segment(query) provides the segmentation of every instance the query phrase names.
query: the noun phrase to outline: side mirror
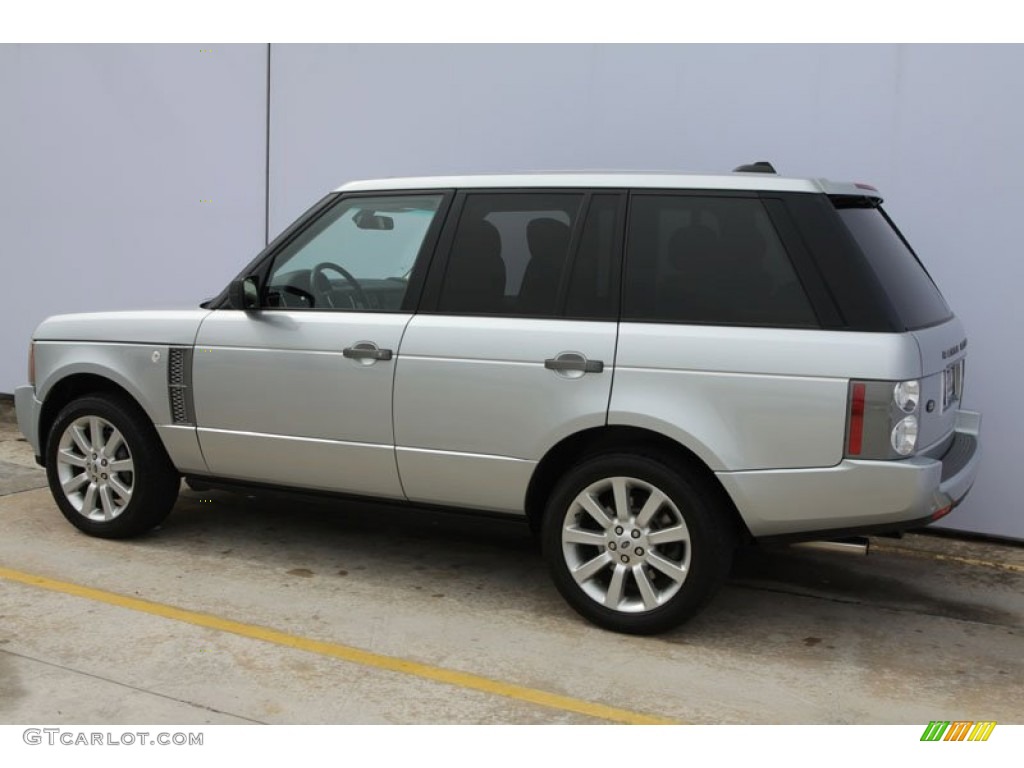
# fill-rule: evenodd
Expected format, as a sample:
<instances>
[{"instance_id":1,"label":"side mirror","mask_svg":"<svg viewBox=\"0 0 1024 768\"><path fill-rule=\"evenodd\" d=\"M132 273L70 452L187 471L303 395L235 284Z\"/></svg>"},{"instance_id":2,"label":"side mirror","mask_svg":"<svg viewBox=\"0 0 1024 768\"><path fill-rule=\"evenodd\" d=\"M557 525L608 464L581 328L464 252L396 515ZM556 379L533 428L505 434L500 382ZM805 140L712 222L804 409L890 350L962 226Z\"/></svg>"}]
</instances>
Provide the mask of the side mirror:
<instances>
[{"instance_id":1,"label":"side mirror","mask_svg":"<svg viewBox=\"0 0 1024 768\"><path fill-rule=\"evenodd\" d=\"M228 297L232 309L250 311L259 310L259 289L257 276L250 276L242 279L234 280L229 284Z\"/></svg>"}]
</instances>

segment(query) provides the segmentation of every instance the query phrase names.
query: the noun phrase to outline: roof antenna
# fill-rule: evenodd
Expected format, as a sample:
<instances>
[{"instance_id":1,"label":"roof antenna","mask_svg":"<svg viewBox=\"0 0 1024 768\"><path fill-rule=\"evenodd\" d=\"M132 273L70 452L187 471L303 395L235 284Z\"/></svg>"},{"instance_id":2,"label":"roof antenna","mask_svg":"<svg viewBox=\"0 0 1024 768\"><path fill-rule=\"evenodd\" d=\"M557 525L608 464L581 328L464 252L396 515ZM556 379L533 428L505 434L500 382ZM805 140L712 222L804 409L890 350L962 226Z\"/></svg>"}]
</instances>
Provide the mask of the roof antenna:
<instances>
[{"instance_id":1,"label":"roof antenna","mask_svg":"<svg viewBox=\"0 0 1024 768\"><path fill-rule=\"evenodd\" d=\"M736 167L732 172L755 173L762 173L777 174L777 172L770 162L766 161L759 161L752 164L747 164Z\"/></svg>"}]
</instances>

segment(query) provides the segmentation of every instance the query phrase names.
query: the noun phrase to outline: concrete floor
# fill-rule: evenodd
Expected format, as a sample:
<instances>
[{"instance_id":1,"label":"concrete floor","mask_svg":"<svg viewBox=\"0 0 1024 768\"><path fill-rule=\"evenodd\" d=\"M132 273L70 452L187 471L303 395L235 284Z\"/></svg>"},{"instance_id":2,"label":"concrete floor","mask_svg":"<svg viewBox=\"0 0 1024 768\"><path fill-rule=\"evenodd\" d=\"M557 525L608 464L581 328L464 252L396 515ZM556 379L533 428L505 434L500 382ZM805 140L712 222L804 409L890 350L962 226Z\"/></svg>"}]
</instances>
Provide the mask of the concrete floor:
<instances>
[{"instance_id":1,"label":"concrete floor","mask_svg":"<svg viewBox=\"0 0 1024 768\"><path fill-rule=\"evenodd\" d=\"M794 550L743 552L728 585L697 619L664 637L640 638L610 634L584 623L561 601L523 524L515 522L270 495L257 498L185 490L171 518L152 535L127 543L82 536L60 516L17 429L0 415L0 564L9 576L0 575L0 723L577 723L602 721L565 701L586 702L688 723L906 723L962 719L1024 724L1024 548L923 536L876 540L877 548L868 558ZM420 664L409 674L320 652L232 633L94 599L109 592ZM471 673L495 682L487 690L461 684L451 671ZM14 572L49 579L36 587L9 577ZM55 582L71 582L97 591L73 595ZM415 670L442 670L441 682ZM538 704L547 693L568 697Z\"/></svg>"}]
</instances>

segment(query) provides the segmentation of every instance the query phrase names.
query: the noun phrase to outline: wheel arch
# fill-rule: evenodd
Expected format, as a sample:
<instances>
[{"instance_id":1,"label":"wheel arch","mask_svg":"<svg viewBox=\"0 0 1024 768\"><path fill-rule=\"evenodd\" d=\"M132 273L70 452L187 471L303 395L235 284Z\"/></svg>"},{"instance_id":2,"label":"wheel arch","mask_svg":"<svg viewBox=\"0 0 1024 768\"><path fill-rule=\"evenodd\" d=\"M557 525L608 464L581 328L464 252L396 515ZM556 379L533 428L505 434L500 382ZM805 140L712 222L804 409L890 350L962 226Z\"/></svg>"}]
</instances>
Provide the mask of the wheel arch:
<instances>
[{"instance_id":1,"label":"wheel arch","mask_svg":"<svg viewBox=\"0 0 1024 768\"><path fill-rule=\"evenodd\" d=\"M123 385L106 376L91 372L87 373L80 372L64 376L48 387L43 399L39 420L39 431L40 453L44 460L47 454L47 445L50 430L59 413L67 404L80 397L91 394L114 394L128 400L152 423L151 418L141 404L138 398Z\"/></svg>"},{"instance_id":2,"label":"wheel arch","mask_svg":"<svg viewBox=\"0 0 1024 768\"><path fill-rule=\"evenodd\" d=\"M697 475L709 491L717 496L740 537L750 539L750 533L733 500L710 467L693 451L677 441L658 432L639 427L618 425L609 425L580 431L563 439L547 452L535 468L528 486L524 506L532 530L539 530L547 499L563 475L573 466L590 457L612 452L636 453L654 456L671 465Z\"/></svg>"}]
</instances>

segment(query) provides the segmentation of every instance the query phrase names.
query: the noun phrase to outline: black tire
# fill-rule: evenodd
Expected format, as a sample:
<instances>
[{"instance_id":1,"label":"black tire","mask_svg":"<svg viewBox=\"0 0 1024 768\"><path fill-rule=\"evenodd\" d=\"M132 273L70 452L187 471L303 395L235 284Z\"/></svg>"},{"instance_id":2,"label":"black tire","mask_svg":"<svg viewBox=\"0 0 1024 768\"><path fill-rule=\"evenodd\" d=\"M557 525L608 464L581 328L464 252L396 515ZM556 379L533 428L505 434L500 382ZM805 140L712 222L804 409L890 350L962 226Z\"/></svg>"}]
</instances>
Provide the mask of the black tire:
<instances>
[{"instance_id":1,"label":"black tire","mask_svg":"<svg viewBox=\"0 0 1024 768\"><path fill-rule=\"evenodd\" d=\"M46 444L46 469L51 492L65 518L82 531L96 537L118 539L140 535L159 525L170 512L177 498L180 479L149 419L141 409L127 397L109 393L96 393L76 399L62 409L51 427ZM101 450L93 453L94 431L98 431ZM76 490L65 492L65 483ZM118 442L115 430L122 438Z\"/></svg>"},{"instance_id":2,"label":"black tire","mask_svg":"<svg viewBox=\"0 0 1024 768\"><path fill-rule=\"evenodd\" d=\"M728 574L736 544L731 514L718 490L699 474L656 455L606 454L583 461L567 473L550 498L543 521L543 551L556 587L573 609L598 626L623 633L643 635L660 633L678 626L696 614L718 590ZM597 502L598 514L606 515L603 523L579 503L585 490ZM593 563L593 576L574 578L571 568ZM624 517L616 516L616 485L628 511ZM639 520L649 498L656 511Z\"/></svg>"}]
</instances>

